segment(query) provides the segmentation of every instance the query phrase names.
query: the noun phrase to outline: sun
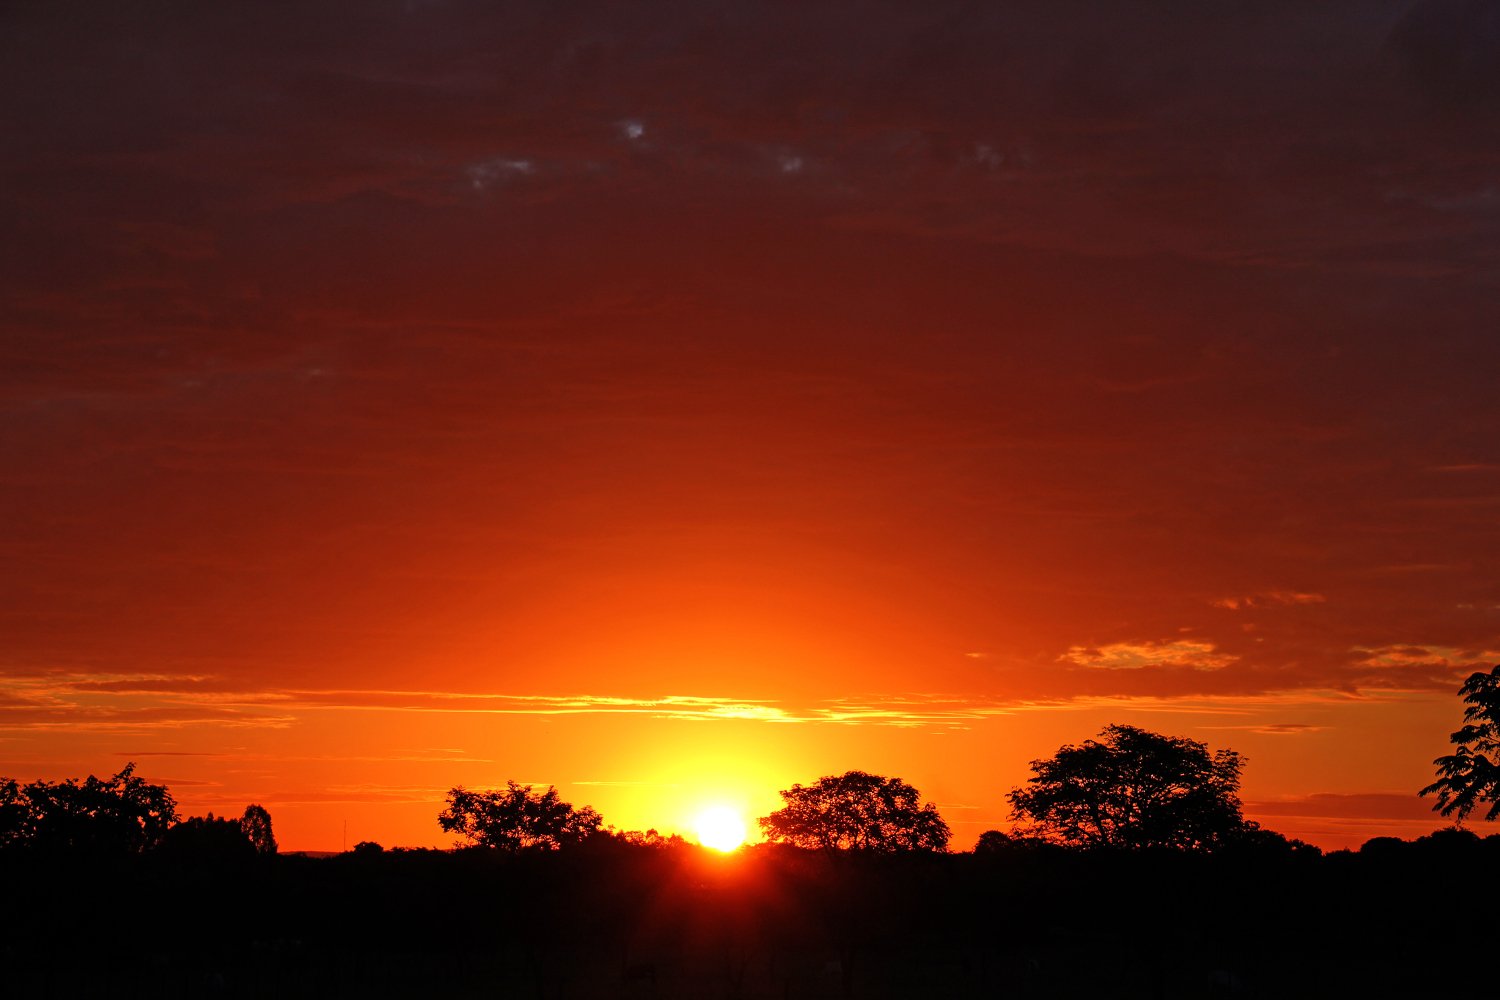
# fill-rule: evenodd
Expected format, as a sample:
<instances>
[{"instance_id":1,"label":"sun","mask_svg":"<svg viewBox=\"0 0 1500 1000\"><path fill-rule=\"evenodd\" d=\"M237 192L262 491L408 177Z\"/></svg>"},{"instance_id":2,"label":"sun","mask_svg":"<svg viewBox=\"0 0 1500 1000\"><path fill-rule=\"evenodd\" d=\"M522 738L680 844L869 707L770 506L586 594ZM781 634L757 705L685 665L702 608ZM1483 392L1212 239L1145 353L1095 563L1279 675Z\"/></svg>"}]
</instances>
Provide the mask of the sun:
<instances>
[{"instance_id":1,"label":"sun","mask_svg":"<svg viewBox=\"0 0 1500 1000\"><path fill-rule=\"evenodd\" d=\"M743 844L747 835L746 823L740 813L728 806L715 806L704 810L695 819L695 829L699 842L704 846L726 853L733 851Z\"/></svg>"}]
</instances>

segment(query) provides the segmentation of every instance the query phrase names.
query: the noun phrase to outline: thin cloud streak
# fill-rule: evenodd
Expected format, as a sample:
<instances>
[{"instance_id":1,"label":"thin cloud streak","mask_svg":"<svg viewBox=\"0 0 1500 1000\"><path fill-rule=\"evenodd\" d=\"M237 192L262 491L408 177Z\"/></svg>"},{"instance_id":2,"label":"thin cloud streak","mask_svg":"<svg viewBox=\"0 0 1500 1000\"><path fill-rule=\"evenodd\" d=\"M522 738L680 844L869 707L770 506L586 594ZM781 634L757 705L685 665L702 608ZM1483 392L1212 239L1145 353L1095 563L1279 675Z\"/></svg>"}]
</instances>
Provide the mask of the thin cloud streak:
<instances>
[{"instance_id":1,"label":"thin cloud streak","mask_svg":"<svg viewBox=\"0 0 1500 1000\"><path fill-rule=\"evenodd\" d=\"M1112 709L1134 713L1217 715L1248 714L1273 708L1385 700L1410 693L1396 688L1357 694L1333 690L1303 690L1270 694L1178 697L1110 695L1048 699L979 697L954 693L886 694L817 700L795 704L783 701L685 695L648 698L611 695L550 695L391 689L332 689L220 690L215 678L185 677L176 687L160 676L140 678L88 675L33 678L26 684L26 697L0 709L0 731L78 729L117 733L211 725L234 728L286 728L307 713L374 712L516 716L636 716L670 721L876 726L962 730L980 722L1025 713ZM400 752L364 757L308 756L307 760L356 760L376 762L485 762L461 753ZM1220 727L1278 734L1314 731L1321 727L1291 723ZM153 755L222 756L157 750Z\"/></svg>"}]
</instances>

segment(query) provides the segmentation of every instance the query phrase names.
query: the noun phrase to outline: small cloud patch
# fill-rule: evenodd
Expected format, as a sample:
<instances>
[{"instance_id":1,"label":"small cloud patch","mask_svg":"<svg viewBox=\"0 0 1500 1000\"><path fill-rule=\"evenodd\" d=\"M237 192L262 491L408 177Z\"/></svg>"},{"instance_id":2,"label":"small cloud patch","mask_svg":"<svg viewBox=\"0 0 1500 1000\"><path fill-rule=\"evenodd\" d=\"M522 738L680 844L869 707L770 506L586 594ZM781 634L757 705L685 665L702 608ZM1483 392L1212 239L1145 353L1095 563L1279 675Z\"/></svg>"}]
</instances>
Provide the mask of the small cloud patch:
<instances>
[{"instance_id":1,"label":"small cloud patch","mask_svg":"<svg viewBox=\"0 0 1500 1000\"><path fill-rule=\"evenodd\" d=\"M1222 598L1210 602L1213 606L1235 611L1259 608L1299 606L1325 603L1327 598L1321 593L1273 590L1247 595Z\"/></svg>"},{"instance_id":2,"label":"small cloud patch","mask_svg":"<svg viewBox=\"0 0 1500 1000\"><path fill-rule=\"evenodd\" d=\"M1220 670L1237 661L1238 657L1218 651L1214 644L1200 640L1181 639L1163 642L1117 643L1099 647L1072 646L1058 660L1093 669L1114 670L1139 670L1151 668L1187 669L1205 671Z\"/></svg>"},{"instance_id":3,"label":"small cloud patch","mask_svg":"<svg viewBox=\"0 0 1500 1000\"><path fill-rule=\"evenodd\" d=\"M500 157L470 165L465 171L474 190L483 191L510 178L532 176L537 168L532 160Z\"/></svg>"}]
</instances>

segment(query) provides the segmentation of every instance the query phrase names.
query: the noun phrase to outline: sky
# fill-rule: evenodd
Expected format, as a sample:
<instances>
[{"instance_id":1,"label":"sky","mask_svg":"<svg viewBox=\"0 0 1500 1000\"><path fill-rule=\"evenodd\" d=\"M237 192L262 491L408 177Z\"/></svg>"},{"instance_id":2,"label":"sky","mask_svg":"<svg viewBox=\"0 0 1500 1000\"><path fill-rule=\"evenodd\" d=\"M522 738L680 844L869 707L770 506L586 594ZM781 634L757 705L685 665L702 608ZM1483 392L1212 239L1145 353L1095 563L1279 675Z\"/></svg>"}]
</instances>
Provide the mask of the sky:
<instances>
[{"instance_id":1,"label":"sky","mask_svg":"<svg viewBox=\"0 0 1500 1000\"><path fill-rule=\"evenodd\" d=\"M113 773L132 760L190 815L267 806L283 849L449 844L435 821L448 788L547 783L622 829L682 830L708 804L764 816L787 786L855 768L903 778L938 804L960 848L1010 822L1004 794L1031 775L1027 764L1121 722L1242 752L1246 816L1329 849L1445 825L1416 794L1460 722L1459 683L1500 656L1500 12L1479 0L922 3L398 2L67 5L22 0L0 21L0 773L25 780Z\"/></svg>"}]
</instances>

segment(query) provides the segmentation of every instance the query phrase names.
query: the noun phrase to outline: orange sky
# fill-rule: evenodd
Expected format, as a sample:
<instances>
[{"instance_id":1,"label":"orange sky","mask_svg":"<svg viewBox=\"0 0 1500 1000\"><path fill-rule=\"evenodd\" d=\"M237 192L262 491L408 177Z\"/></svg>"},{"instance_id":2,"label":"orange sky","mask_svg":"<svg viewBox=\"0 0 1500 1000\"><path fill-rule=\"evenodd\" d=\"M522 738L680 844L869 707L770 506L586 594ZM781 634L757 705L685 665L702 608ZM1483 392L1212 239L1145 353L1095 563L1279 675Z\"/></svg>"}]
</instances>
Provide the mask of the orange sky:
<instances>
[{"instance_id":1,"label":"orange sky","mask_svg":"<svg viewBox=\"0 0 1500 1000\"><path fill-rule=\"evenodd\" d=\"M554 783L619 827L677 829L712 801L767 813L780 787L853 768L901 776L940 804L960 847L1006 821L1003 797L1037 758L1123 722L1243 751L1248 815L1327 848L1441 825L1415 795L1459 720L1461 679L1500 660L1500 406L1495 402L1500 68L1480 55L1500 37L1494 16L1464 0L1143 10L1130 5L574 5L566 10L456 2L339 4L282 14L251 4L89 10L20 3L0 16L0 100L12 125L0 165L0 773L24 779L112 772L131 759L195 813L267 805L285 849L336 849L343 840L444 844L435 816L452 784Z\"/></svg>"}]
</instances>

